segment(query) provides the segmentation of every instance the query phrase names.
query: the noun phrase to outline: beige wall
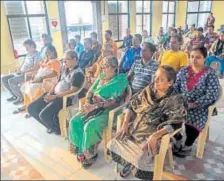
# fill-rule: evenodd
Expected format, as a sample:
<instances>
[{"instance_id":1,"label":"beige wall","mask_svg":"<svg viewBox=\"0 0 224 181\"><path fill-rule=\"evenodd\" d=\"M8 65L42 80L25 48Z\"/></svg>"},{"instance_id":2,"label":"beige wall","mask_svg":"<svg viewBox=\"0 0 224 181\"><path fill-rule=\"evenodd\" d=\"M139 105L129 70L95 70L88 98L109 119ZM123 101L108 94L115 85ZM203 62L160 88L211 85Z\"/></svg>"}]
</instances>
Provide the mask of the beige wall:
<instances>
[{"instance_id":1,"label":"beige wall","mask_svg":"<svg viewBox=\"0 0 224 181\"><path fill-rule=\"evenodd\" d=\"M7 69L10 67L6 66L16 61L14 57L13 50L13 48L9 31L7 19L6 17L4 5L2 1L1 2L1 72L4 73L9 71Z\"/></svg>"}]
</instances>

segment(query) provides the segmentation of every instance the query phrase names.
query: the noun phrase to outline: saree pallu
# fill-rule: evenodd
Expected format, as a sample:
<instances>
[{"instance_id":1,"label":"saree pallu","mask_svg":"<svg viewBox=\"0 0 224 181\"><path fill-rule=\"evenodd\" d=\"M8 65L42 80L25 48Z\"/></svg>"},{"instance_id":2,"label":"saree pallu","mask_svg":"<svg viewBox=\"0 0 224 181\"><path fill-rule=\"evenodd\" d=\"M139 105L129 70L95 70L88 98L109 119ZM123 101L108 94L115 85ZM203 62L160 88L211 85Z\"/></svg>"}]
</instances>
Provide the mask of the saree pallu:
<instances>
[{"instance_id":1,"label":"saree pallu","mask_svg":"<svg viewBox=\"0 0 224 181\"><path fill-rule=\"evenodd\" d=\"M85 116L82 112L79 112L75 115L74 115L69 124L69 139L73 146L77 149L79 154L88 153L92 153L93 155L93 151L95 147L95 145L101 141L104 128L106 128L108 121L109 111L113 109L113 107L107 107L109 108L105 108L101 111L90 117L89 117L86 121ZM103 85L101 84L102 80L106 77L104 75L100 75L91 88L94 94L94 96L99 97L99 99L104 101L113 100L118 101L124 93L128 85L128 80L125 74L119 74L112 78L110 81Z\"/></svg>"},{"instance_id":2,"label":"saree pallu","mask_svg":"<svg viewBox=\"0 0 224 181\"><path fill-rule=\"evenodd\" d=\"M122 137L116 137L109 142L108 147L108 153L112 158L116 162L122 165L130 164L134 167L133 171L133 175L140 179L144 179L149 178L152 173L154 167L153 162L154 158L150 150L144 151L143 152L142 147L147 143L147 139L154 133L163 128L166 128L167 132L171 132L176 129L182 126L185 119L187 113L183 97L179 95L175 95L174 91L172 89L164 96L159 99L156 99L152 89L149 85L143 91L138 94L134 95L130 103L129 108L133 114L132 115L131 120L129 124L128 133ZM157 151L159 148L159 140L157 146Z\"/></svg>"}]
</instances>

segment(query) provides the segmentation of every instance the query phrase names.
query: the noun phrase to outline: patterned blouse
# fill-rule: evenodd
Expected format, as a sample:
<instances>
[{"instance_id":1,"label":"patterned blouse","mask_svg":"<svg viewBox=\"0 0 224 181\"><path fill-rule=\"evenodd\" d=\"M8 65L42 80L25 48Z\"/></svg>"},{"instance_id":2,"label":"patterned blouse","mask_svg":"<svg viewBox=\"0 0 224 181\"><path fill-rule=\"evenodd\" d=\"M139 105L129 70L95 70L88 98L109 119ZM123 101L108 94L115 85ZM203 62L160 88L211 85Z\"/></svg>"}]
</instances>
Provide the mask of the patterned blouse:
<instances>
[{"instance_id":1,"label":"patterned blouse","mask_svg":"<svg viewBox=\"0 0 224 181\"><path fill-rule=\"evenodd\" d=\"M189 76L189 67L184 67L179 71L177 75L177 79L174 85L174 88L177 93L180 93L184 95L188 103L194 103L198 106L197 107L192 109L188 109L187 118L186 124L192 125L193 126L200 131L204 128L208 118L208 110L209 106L213 104L217 101L219 94L219 82L218 78L215 74L214 70L212 68L208 67L207 71L204 71L197 82L192 89L193 90L189 90L187 84L188 84Z\"/></svg>"}]
</instances>

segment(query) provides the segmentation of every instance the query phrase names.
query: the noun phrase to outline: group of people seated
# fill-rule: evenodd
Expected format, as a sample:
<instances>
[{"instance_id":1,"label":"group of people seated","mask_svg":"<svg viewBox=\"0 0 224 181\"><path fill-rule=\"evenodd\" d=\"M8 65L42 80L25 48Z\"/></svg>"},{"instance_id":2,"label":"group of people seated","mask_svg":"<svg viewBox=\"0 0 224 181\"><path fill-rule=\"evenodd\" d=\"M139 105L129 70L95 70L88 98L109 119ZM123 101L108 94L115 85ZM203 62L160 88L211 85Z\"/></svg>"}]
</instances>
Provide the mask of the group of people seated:
<instances>
[{"instance_id":1,"label":"group of people seated","mask_svg":"<svg viewBox=\"0 0 224 181\"><path fill-rule=\"evenodd\" d=\"M185 36L192 37L186 47L187 52L182 49L183 41L182 33L184 32L181 28L169 28L168 33L163 36L163 28L159 29L159 35L153 40L144 29L143 36L139 34L131 35L128 28L122 45L119 48L113 39L111 30L105 30L105 42L102 46L97 40L97 35L94 31L89 37L84 39L84 46L80 42L80 35L69 41L67 50L62 61L57 57L57 53L50 36L45 34L42 36L44 45L40 53L36 49L36 44L32 39L24 42L27 53L23 63L16 73L3 76L2 83L8 89L12 96L8 101L12 101L16 105L23 103L22 107L14 111L14 114L27 110L27 118L31 116L46 127L48 133L61 134L58 115L63 106L63 97L83 89L78 95L68 98L67 107L81 99L85 100L81 110L74 115L69 122L68 137L70 144L70 151L77 155L77 159L84 168L91 166L96 160L98 156L97 151L99 144L102 140L102 134L108 123L109 112L123 103L127 94L127 90L130 85L132 92L132 97L127 107L123 110L124 120L115 137L109 141L107 153L112 159L123 166L120 175L124 178L132 172L136 178L149 179L153 177L153 158L157 154L161 138L165 135L184 126L184 132L175 135L175 143L173 147L173 154L182 158L188 156L196 139L205 126L208 116L208 107L216 102L219 96L219 80L214 69L208 66L214 61L220 62L223 68L224 57L224 30L220 31L219 37L214 38L213 25L208 25L207 32L204 38L208 38L208 44L202 43L197 36L202 35L200 30L192 26L189 31L185 31ZM124 55L118 60L118 51L123 51ZM223 69L219 69L222 76Z\"/></svg>"}]
</instances>

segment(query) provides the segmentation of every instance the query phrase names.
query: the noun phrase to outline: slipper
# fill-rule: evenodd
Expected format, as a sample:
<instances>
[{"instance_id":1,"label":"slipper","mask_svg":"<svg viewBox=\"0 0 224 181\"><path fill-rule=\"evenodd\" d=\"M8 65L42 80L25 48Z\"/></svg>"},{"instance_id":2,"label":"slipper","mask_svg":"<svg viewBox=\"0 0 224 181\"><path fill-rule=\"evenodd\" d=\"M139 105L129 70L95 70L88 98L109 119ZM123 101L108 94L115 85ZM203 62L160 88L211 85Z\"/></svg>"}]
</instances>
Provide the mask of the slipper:
<instances>
[{"instance_id":1,"label":"slipper","mask_svg":"<svg viewBox=\"0 0 224 181\"><path fill-rule=\"evenodd\" d=\"M22 112L26 110L26 108L18 108L17 110L13 111L13 114L17 114Z\"/></svg>"},{"instance_id":2,"label":"slipper","mask_svg":"<svg viewBox=\"0 0 224 181\"><path fill-rule=\"evenodd\" d=\"M32 117L30 114L26 114L25 117L26 119L30 119L28 118Z\"/></svg>"},{"instance_id":3,"label":"slipper","mask_svg":"<svg viewBox=\"0 0 224 181\"><path fill-rule=\"evenodd\" d=\"M131 172L133 168L134 167L130 164L128 164L123 167L123 168L120 172L120 177L124 178L128 176Z\"/></svg>"},{"instance_id":4,"label":"slipper","mask_svg":"<svg viewBox=\"0 0 224 181\"><path fill-rule=\"evenodd\" d=\"M81 166L85 169L89 168L96 160L98 156L98 154L97 154L91 158L87 160L88 159L84 159L81 164L83 165Z\"/></svg>"}]
</instances>

